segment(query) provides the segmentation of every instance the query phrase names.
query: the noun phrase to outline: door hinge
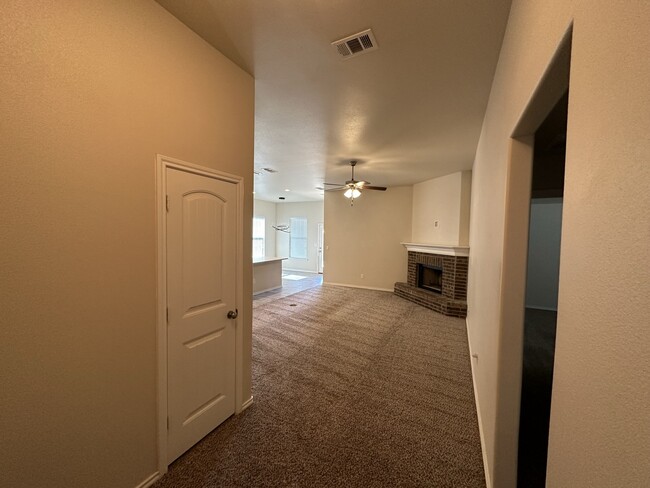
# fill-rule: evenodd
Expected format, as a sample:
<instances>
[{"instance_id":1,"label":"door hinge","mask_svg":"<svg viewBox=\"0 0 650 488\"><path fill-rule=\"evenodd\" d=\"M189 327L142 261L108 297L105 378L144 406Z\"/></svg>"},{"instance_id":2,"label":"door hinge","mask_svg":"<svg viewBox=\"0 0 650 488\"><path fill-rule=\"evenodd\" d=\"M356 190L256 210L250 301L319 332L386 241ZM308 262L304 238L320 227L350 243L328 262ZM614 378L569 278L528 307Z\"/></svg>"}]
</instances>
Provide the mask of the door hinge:
<instances>
[{"instance_id":1,"label":"door hinge","mask_svg":"<svg viewBox=\"0 0 650 488\"><path fill-rule=\"evenodd\" d=\"M166 195L166 201L165 203L166 207L166 211L169 212L170 204L169 195Z\"/></svg>"},{"instance_id":2,"label":"door hinge","mask_svg":"<svg viewBox=\"0 0 650 488\"><path fill-rule=\"evenodd\" d=\"M166 308L166 322L169 323L169 310L170 309Z\"/></svg>"},{"instance_id":3,"label":"door hinge","mask_svg":"<svg viewBox=\"0 0 650 488\"><path fill-rule=\"evenodd\" d=\"M169 417L167 417L167 430L169 430Z\"/></svg>"}]
</instances>

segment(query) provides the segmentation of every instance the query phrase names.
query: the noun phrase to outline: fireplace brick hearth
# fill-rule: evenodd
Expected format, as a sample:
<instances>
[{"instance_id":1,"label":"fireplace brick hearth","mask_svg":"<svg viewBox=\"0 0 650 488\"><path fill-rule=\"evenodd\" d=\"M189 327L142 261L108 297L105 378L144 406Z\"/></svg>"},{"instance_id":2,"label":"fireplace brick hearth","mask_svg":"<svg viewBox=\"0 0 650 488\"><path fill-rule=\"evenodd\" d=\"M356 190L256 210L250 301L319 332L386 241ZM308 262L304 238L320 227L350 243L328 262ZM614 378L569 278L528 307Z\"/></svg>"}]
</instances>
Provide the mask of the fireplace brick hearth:
<instances>
[{"instance_id":1,"label":"fireplace brick hearth","mask_svg":"<svg viewBox=\"0 0 650 488\"><path fill-rule=\"evenodd\" d=\"M412 301L437 312L450 316L465 318L467 314L467 292L468 256L439 254L427 251L423 252L408 250L408 266L407 283L399 282L395 283L394 292L399 297ZM442 269L442 287L441 294L418 287L418 264Z\"/></svg>"}]
</instances>

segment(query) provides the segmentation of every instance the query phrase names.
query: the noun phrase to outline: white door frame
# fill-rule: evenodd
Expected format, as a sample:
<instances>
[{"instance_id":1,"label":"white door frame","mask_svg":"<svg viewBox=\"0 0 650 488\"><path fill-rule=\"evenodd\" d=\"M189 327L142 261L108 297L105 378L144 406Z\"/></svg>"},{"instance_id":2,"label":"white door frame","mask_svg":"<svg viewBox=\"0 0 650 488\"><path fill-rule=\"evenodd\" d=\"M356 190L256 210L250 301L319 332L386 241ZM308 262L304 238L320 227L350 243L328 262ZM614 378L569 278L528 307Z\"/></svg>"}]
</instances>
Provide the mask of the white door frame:
<instances>
[{"instance_id":1,"label":"white door frame","mask_svg":"<svg viewBox=\"0 0 650 488\"><path fill-rule=\"evenodd\" d=\"M243 177L222 172L158 154L156 158L156 205L157 227L157 325L156 329L157 345L157 397L158 469L159 476L165 474L168 468L167 457L167 361L167 333L166 312L167 308L166 229L166 169L171 168L236 184L236 217L237 221L236 232L236 302L235 307L242 311L244 310L243 292L243 210L244 206ZM244 336L241 322L242 312L236 324L235 365L235 414L240 413L244 407L243 394Z\"/></svg>"},{"instance_id":2,"label":"white door frame","mask_svg":"<svg viewBox=\"0 0 650 488\"><path fill-rule=\"evenodd\" d=\"M317 273L322 274L324 267L324 224L325 223L321 222L317 224L318 239L319 253L318 251Z\"/></svg>"},{"instance_id":3,"label":"white door frame","mask_svg":"<svg viewBox=\"0 0 650 488\"><path fill-rule=\"evenodd\" d=\"M497 383L499 397L496 407L491 486L515 486L517 478L517 463L523 351L525 299L532 172L534 155L534 134L553 107L569 87L569 78L572 32L572 22L566 30L517 123L511 135L507 165L503 246L499 312L500 317L499 356Z\"/></svg>"}]
</instances>

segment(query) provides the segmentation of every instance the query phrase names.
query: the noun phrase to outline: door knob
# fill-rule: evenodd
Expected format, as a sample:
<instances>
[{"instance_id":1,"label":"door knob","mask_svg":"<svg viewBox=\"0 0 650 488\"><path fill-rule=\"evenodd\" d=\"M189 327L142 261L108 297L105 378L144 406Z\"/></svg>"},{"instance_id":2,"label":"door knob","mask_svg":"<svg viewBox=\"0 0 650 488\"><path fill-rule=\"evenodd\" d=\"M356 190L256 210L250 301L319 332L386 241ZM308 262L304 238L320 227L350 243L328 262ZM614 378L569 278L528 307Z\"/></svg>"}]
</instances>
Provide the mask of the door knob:
<instances>
[{"instance_id":1,"label":"door knob","mask_svg":"<svg viewBox=\"0 0 650 488\"><path fill-rule=\"evenodd\" d=\"M230 319L236 319L238 316L238 309L233 310L235 311L230 310L227 314L227 318Z\"/></svg>"}]
</instances>

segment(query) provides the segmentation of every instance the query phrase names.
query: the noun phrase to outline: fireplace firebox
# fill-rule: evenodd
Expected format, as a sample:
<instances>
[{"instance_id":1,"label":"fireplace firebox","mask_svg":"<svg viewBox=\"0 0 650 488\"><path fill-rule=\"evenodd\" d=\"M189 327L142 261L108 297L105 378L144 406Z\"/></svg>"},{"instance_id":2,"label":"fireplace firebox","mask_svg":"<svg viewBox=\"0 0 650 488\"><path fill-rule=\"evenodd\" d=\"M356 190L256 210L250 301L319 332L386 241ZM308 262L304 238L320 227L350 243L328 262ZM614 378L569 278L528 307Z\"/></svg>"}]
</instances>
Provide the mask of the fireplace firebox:
<instances>
[{"instance_id":1,"label":"fireplace firebox","mask_svg":"<svg viewBox=\"0 0 650 488\"><path fill-rule=\"evenodd\" d=\"M417 268L417 287L436 293L441 294L442 292L442 275L443 271L442 268L418 263Z\"/></svg>"}]
</instances>

